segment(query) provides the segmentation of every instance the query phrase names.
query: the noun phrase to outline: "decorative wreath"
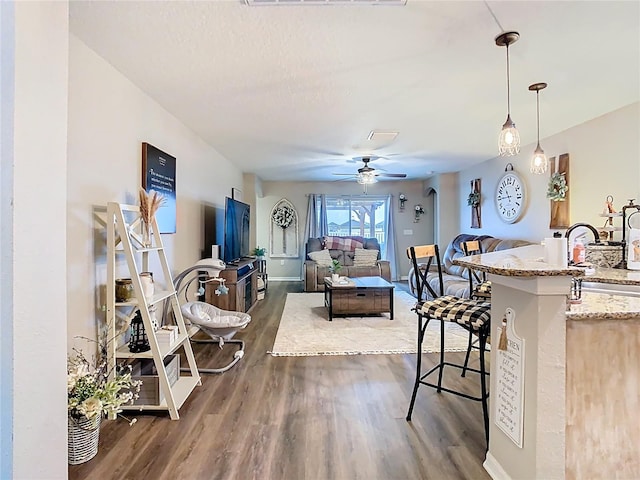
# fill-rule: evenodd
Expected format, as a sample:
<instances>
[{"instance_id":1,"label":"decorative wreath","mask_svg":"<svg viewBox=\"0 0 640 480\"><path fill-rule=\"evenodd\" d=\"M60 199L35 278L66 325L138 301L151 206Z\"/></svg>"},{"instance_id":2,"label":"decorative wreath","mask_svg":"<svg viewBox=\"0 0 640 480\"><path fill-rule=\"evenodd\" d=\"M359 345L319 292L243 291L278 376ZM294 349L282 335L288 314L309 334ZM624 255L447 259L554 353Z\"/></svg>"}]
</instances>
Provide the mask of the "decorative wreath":
<instances>
[{"instance_id":1,"label":"decorative wreath","mask_svg":"<svg viewBox=\"0 0 640 480\"><path fill-rule=\"evenodd\" d=\"M565 173L556 172L551 175L550 180L548 184L547 197L548 198L553 201L564 201L568 190L568 187L565 176Z\"/></svg>"},{"instance_id":2,"label":"decorative wreath","mask_svg":"<svg viewBox=\"0 0 640 480\"><path fill-rule=\"evenodd\" d=\"M469 206L476 207L480 204L480 193L476 191L469 193L467 201L467 205Z\"/></svg>"},{"instance_id":3,"label":"decorative wreath","mask_svg":"<svg viewBox=\"0 0 640 480\"><path fill-rule=\"evenodd\" d=\"M295 215L294 211L289 207L285 205L282 205L273 212L272 217L273 222L278 226L284 229L290 226L293 220Z\"/></svg>"}]
</instances>

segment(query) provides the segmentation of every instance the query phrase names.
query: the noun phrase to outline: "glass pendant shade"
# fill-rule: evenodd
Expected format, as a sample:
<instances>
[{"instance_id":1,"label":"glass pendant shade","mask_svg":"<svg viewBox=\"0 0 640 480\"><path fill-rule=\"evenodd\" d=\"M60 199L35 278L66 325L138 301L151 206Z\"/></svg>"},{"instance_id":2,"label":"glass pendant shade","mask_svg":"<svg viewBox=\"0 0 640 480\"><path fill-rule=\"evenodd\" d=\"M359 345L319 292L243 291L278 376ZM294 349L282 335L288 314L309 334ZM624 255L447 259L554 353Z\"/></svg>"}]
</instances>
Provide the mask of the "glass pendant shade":
<instances>
[{"instance_id":1,"label":"glass pendant shade","mask_svg":"<svg viewBox=\"0 0 640 480\"><path fill-rule=\"evenodd\" d=\"M538 143L533 155L531 162L530 169L531 173L536 174L544 174L547 170L548 163L547 158L544 152L539 143Z\"/></svg>"},{"instance_id":2,"label":"glass pendant shade","mask_svg":"<svg viewBox=\"0 0 640 480\"><path fill-rule=\"evenodd\" d=\"M539 101L539 91L547 87L546 83L542 82L533 84L528 87L530 91L536 91L536 109L537 131L537 145L534 151L531 159L530 170L531 173L540 175L546 173L548 166L547 158L543 150L540 145L540 124Z\"/></svg>"},{"instance_id":3,"label":"glass pendant shade","mask_svg":"<svg viewBox=\"0 0 640 480\"><path fill-rule=\"evenodd\" d=\"M506 46L507 99L507 118L500 133L498 143L500 156L512 156L520 153L520 135L515 125L510 116L510 79L509 56L509 46L514 43L519 39L519 33L514 31L504 32L495 38L496 45L501 47Z\"/></svg>"},{"instance_id":4,"label":"glass pendant shade","mask_svg":"<svg viewBox=\"0 0 640 480\"><path fill-rule=\"evenodd\" d=\"M518 154L520 151L520 136L518 131L509 114L506 121L503 126L499 136L498 147L499 145L499 154L502 156L512 156Z\"/></svg>"}]
</instances>

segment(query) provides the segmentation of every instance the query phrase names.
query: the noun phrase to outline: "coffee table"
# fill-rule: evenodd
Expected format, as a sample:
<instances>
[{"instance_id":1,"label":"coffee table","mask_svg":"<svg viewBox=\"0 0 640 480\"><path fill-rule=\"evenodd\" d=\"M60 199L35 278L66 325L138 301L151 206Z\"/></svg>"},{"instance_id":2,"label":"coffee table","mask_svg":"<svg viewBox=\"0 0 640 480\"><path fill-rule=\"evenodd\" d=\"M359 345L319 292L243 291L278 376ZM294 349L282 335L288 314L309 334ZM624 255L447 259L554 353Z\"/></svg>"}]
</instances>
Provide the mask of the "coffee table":
<instances>
[{"instance_id":1,"label":"coffee table","mask_svg":"<svg viewBox=\"0 0 640 480\"><path fill-rule=\"evenodd\" d=\"M324 282L325 288L324 301L329 313L329 321L333 320L333 315L379 314L388 312L392 321L394 316L394 306L393 295L394 285L381 277L372 276L370 277L361 277L349 278L349 284L343 285L332 282L331 277L325 277Z\"/></svg>"}]
</instances>

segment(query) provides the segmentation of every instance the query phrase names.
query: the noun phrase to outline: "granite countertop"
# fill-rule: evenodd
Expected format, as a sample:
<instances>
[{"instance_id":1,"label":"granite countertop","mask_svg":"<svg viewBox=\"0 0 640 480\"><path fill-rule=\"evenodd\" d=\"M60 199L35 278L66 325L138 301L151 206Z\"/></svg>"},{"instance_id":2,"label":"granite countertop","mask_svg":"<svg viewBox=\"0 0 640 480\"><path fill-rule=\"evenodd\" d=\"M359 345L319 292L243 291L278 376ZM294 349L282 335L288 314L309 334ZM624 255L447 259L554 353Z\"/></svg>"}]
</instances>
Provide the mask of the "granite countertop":
<instances>
[{"instance_id":1,"label":"granite countertop","mask_svg":"<svg viewBox=\"0 0 640 480\"><path fill-rule=\"evenodd\" d=\"M544 262L544 247L540 245L530 245L507 250L463 257L453 260L453 264L485 272L503 276L524 277L561 276L582 277L584 282L593 282L640 286L640 271L634 271L597 267L594 273L585 276L585 269L577 267L562 267ZM636 296L590 292L582 290L582 303L569 305L566 314L568 320L640 319L640 297Z\"/></svg>"},{"instance_id":2,"label":"granite countertop","mask_svg":"<svg viewBox=\"0 0 640 480\"><path fill-rule=\"evenodd\" d=\"M630 319L635 318L640 319L640 297L584 292L582 294L582 302L578 304L571 304L566 314L568 320L620 319Z\"/></svg>"},{"instance_id":3,"label":"granite countertop","mask_svg":"<svg viewBox=\"0 0 640 480\"><path fill-rule=\"evenodd\" d=\"M548 276L569 276L578 277L584 275L584 269L573 267L563 267L543 262L544 247L540 245L530 245L496 252L491 252L454 259L453 264L488 273L505 276L529 277Z\"/></svg>"},{"instance_id":4,"label":"granite countertop","mask_svg":"<svg viewBox=\"0 0 640 480\"><path fill-rule=\"evenodd\" d=\"M595 273L586 275L583 281L628 285L635 285L640 286L640 271L636 271L619 269L596 267Z\"/></svg>"}]
</instances>

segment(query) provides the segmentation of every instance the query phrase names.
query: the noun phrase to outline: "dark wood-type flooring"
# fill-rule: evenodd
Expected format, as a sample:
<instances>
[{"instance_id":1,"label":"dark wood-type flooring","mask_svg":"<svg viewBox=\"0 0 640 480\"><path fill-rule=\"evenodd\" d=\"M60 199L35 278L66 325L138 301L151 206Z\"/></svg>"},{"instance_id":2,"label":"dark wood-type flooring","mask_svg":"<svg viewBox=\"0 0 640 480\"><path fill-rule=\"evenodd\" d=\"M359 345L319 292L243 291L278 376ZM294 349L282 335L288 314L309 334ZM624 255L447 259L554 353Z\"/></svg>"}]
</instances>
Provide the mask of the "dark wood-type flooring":
<instances>
[{"instance_id":1,"label":"dark wood-type flooring","mask_svg":"<svg viewBox=\"0 0 640 480\"><path fill-rule=\"evenodd\" d=\"M246 356L232 369L224 374L207 375L182 407L179 421L171 421L167 412L136 413L137 423L130 427L125 420L103 421L98 456L83 465L69 467L69 479L246 479L281 480L316 479L320 480L375 479L490 479L483 466L485 447L480 403L421 387L419 391L411 423L405 420L415 373L415 354L299 357L273 357L266 352L272 348L287 292L301 292L301 283L270 282L267 296L252 311L252 323L235 337L246 340ZM199 367L220 367L236 349L232 344L219 351L217 345L194 345ZM479 379L473 374L462 380L454 369L445 379L458 389L463 383L478 387ZM425 355L423 364L432 365L438 354ZM461 361L463 355L455 352L446 358Z\"/></svg>"}]
</instances>

